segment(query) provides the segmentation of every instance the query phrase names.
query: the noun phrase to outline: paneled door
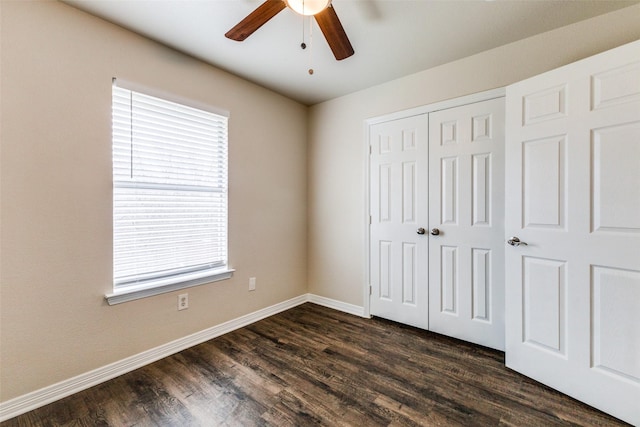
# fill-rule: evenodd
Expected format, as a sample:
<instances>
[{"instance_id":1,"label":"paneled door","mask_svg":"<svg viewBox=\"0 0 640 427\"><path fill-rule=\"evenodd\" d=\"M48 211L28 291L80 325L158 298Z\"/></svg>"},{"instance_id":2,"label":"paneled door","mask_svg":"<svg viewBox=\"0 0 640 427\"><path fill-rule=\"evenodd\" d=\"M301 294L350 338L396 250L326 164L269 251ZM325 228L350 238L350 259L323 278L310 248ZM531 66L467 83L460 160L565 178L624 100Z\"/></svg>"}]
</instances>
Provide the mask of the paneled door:
<instances>
[{"instance_id":1,"label":"paneled door","mask_svg":"<svg viewBox=\"0 0 640 427\"><path fill-rule=\"evenodd\" d=\"M640 42L635 42L507 87L506 199L506 365L511 368L632 424L640 426Z\"/></svg>"},{"instance_id":2,"label":"paneled door","mask_svg":"<svg viewBox=\"0 0 640 427\"><path fill-rule=\"evenodd\" d=\"M504 351L504 269L502 264L504 251L504 97L430 113L429 118L430 149L429 154L429 211L429 263L429 330Z\"/></svg>"},{"instance_id":3,"label":"paneled door","mask_svg":"<svg viewBox=\"0 0 640 427\"><path fill-rule=\"evenodd\" d=\"M371 287L370 311L372 315L427 329L428 321L427 271L428 265L428 238L425 232L428 217L427 206L428 200L426 192L428 182L427 165L428 147L428 116L424 114L372 125L369 132L370 152L370 274Z\"/></svg>"}]
</instances>

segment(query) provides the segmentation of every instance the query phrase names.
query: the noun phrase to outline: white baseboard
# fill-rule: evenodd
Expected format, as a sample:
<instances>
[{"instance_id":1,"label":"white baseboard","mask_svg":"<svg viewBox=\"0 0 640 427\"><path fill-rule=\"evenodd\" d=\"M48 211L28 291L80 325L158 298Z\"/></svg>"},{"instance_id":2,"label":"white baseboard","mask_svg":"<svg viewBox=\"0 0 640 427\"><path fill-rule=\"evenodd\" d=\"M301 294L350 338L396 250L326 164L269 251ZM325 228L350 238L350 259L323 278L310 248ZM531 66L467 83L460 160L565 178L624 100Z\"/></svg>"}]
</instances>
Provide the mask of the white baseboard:
<instances>
[{"instance_id":1,"label":"white baseboard","mask_svg":"<svg viewBox=\"0 0 640 427\"><path fill-rule=\"evenodd\" d=\"M360 317L364 317L364 309L363 307L328 298L320 296L313 294L308 294L308 302L312 302L312 303L330 308Z\"/></svg>"},{"instance_id":2,"label":"white baseboard","mask_svg":"<svg viewBox=\"0 0 640 427\"><path fill-rule=\"evenodd\" d=\"M35 391L4 402L0 402L0 422L4 421L63 398L114 378L191 347L302 304L306 302L310 302L358 316L363 317L363 308L358 306L311 294L305 294L294 298L237 318L146 351Z\"/></svg>"}]
</instances>

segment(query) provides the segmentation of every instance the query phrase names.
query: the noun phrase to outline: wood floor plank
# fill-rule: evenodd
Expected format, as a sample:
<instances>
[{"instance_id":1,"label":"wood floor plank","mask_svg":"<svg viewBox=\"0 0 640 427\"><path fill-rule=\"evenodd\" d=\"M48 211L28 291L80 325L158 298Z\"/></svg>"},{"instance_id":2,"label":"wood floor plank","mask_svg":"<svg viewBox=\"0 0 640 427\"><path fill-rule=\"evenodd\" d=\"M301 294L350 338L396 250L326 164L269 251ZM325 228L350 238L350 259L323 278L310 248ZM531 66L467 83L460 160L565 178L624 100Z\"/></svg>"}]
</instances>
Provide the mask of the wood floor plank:
<instances>
[{"instance_id":1,"label":"wood floor plank","mask_svg":"<svg viewBox=\"0 0 640 427\"><path fill-rule=\"evenodd\" d=\"M504 353L381 319L364 319L309 303L281 313L184 351L64 399L1 423L0 427L29 426L273 426L352 426L356 427L395 426L626 426L622 422L504 367Z\"/></svg>"}]
</instances>

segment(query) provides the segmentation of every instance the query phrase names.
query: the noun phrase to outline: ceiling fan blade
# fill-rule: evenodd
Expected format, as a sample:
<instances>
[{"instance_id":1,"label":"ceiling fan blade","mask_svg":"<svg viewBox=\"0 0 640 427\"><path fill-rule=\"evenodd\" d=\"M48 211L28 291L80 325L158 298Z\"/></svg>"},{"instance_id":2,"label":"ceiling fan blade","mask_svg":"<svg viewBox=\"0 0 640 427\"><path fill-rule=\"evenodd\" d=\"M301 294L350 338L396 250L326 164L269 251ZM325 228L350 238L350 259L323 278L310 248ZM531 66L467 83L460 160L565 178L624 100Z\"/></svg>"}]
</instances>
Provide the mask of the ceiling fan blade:
<instances>
[{"instance_id":1,"label":"ceiling fan blade","mask_svg":"<svg viewBox=\"0 0 640 427\"><path fill-rule=\"evenodd\" d=\"M284 9L287 6L283 0L267 0L230 30L225 35L227 38L238 41L243 41L259 28Z\"/></svg>"},{"instance_id":2,"label":"ceiling fan blade","mask_svg":"<svg viewBox=\"0 0 640 427\"><path fill-rule=\"evenodd\" d=\"M340 21L332 5L330 5L325 9L314 16L329 45L336 59L341 60L349 57L354 54L354 50Z\"/></svg>"}]
</instances>

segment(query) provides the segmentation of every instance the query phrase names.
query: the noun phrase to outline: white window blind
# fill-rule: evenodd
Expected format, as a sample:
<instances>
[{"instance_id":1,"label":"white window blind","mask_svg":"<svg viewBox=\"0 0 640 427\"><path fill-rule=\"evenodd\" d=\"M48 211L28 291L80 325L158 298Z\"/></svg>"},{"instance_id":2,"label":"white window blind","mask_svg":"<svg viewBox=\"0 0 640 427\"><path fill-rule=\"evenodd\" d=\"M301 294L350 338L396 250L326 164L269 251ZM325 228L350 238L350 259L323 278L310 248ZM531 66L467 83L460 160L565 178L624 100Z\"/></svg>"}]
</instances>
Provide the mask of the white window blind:
<instances>
[{"instance_id":1,"label":"white window blind","mask_svg":"<svg viewBox=\"0 0 640 427\"><path fill-rule=\"evenodd\" d=\"M114 85L112 91L113 193L114 259L114 291L165 285L208 275L214 270L225 267L227 262L227 117L139 93Z\"/></svg>"}]
</instances>

